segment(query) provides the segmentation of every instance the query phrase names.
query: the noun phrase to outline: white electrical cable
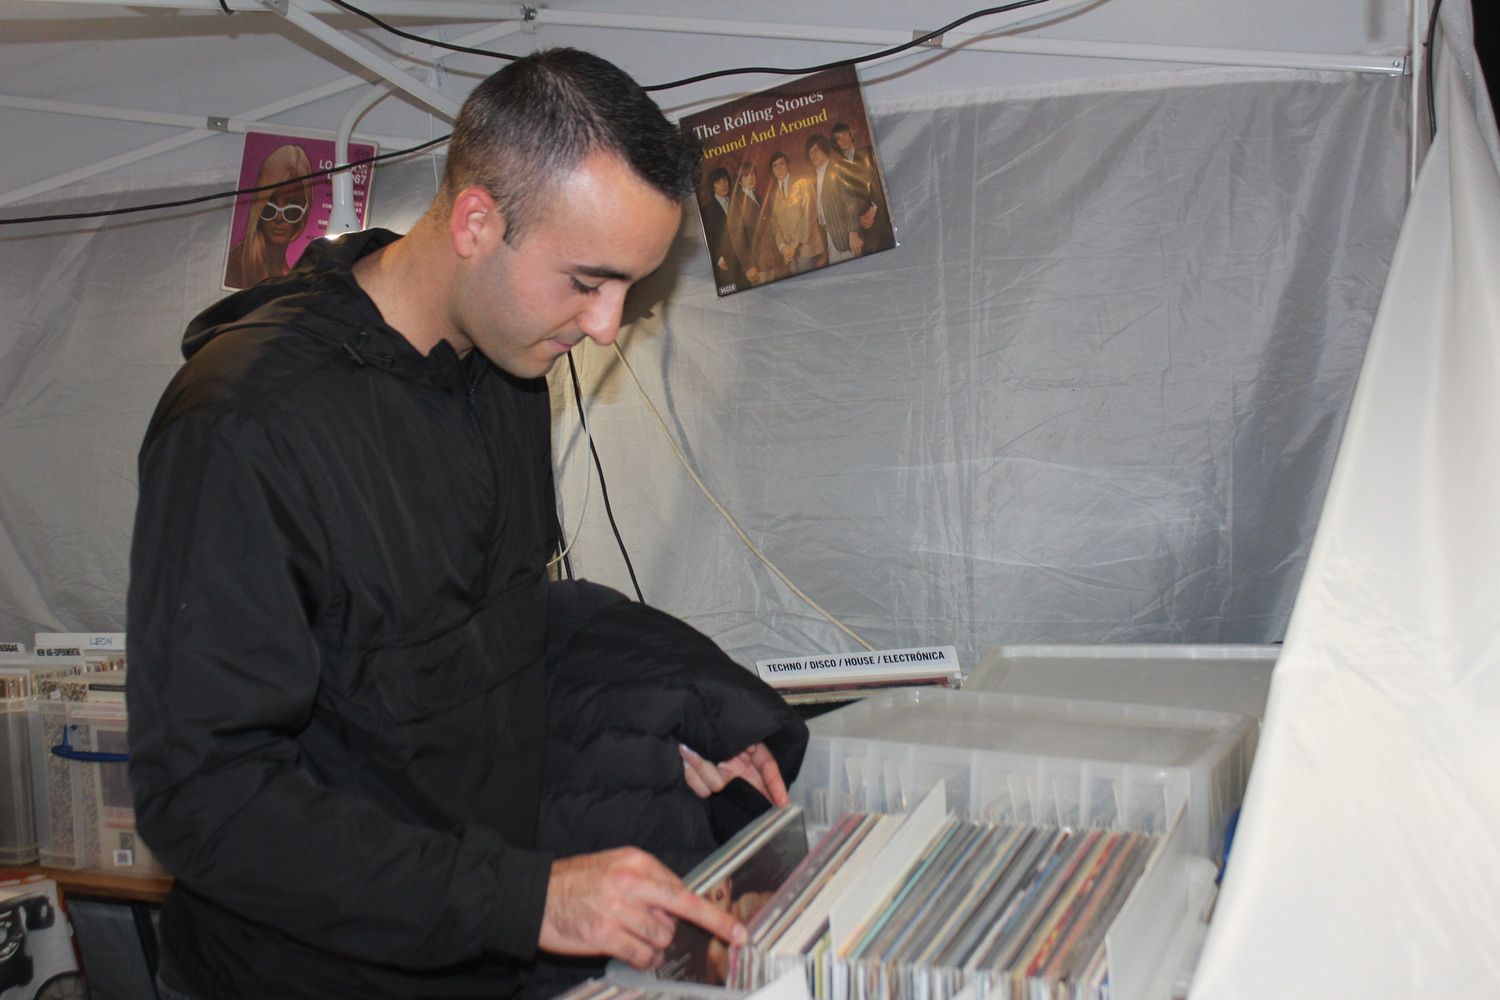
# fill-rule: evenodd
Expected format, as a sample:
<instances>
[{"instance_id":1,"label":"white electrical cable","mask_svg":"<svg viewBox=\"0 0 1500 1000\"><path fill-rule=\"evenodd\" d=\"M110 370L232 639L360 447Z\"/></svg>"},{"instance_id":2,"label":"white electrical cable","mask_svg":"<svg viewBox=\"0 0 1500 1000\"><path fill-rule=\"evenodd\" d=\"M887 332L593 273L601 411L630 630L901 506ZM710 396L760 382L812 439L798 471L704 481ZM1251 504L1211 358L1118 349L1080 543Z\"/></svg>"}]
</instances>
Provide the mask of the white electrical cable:
<instances>
[{"instance_id":1,"label":"white electrical cable","mask_svg":"<svg viewBox=\"0 0 1500 1000\"><path fill-rule=\"evenodd\" d=\"M584 459L585 475L585 491L575 528L568 538L566 547L545 565L550 568L567 556L576 542L581 532L590 497L593 474L593 467L586 452ZM578 398L580 422L586 439L592 448L593 442L581 396Z\"/></svg>"},{"instance_id":2,"label":"white electrical cable","mask_svg":"<svg viewBox=\"0 0 1500 1000\"><path fill-rule=\"evenodd\" d=\"M743 543L766 567L773 574L795 594L851 639L865 649L872 651L875 647L820 605L798 587L764 555L727 510L712 494L692 467L686 456L673 437L666 423L616 342L612 347L660 427L664 437L679 461L702 493L735 532Z\"/></svg>"}]
</instances>

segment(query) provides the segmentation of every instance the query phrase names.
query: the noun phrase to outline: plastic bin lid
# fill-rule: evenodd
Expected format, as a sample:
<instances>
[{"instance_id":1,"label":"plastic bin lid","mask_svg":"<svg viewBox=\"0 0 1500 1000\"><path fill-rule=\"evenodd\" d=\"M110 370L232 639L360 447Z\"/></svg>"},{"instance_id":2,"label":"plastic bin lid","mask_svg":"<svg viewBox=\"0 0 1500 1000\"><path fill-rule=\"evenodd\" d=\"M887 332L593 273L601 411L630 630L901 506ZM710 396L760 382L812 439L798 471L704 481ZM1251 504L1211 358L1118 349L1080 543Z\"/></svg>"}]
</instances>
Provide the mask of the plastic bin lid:
<instances>
[{"instance_id":1,"label":"plastic bin lid","mask_svg":"<svg viewBox=\"0 0 1500 1000\"><path fill-rule=\"evenodd\" d=\"M813 737L861 739L867 741L1165 767L1186 766L1215 756L1226 740L1237 740L1252 720L1229 713L963 691L907 690L881 693L810 721Z\"/></svg>"}]
</instances>

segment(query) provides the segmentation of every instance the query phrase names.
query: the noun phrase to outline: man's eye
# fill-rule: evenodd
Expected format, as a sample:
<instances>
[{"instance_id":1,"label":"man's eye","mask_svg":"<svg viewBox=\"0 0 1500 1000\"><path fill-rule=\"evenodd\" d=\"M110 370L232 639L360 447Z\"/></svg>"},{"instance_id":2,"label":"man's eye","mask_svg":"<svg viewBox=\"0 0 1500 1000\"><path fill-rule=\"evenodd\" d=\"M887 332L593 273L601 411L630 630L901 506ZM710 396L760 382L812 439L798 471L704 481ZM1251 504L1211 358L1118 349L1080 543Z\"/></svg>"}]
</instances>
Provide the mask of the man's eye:
<instances>
[{"instance_id":1,"label":"man's eye","mask_svg":"<svg viewBox=\"0 0 1500 1000\"><path fill-rule=\"evenodd\" d=\"M570 280L575 291L584 294L594 294L598 292L600 287L599 285L586 285L575 277L570 276Z\"/></svg>"}]
</instances>

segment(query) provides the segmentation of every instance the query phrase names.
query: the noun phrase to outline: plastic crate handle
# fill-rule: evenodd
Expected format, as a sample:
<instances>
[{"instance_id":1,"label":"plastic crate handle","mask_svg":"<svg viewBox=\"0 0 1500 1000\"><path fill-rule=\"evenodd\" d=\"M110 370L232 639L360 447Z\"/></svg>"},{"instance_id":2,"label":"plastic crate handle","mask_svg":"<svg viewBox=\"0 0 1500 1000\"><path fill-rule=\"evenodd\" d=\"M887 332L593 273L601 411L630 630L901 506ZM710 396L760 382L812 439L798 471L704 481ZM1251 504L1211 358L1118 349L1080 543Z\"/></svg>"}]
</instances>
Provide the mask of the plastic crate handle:
<instances>
[{"instance_id":1,"label":"plastic crate handle","mask_svg":"<svg viewBox=\"0 0 1500 1000\"><path fill-rule=\"evenodd\" d=\"M69 724L64 727L61 743L50 748L50 752L54 755L68 760L95 763L115 763L128 762L129 754L121 753L77 750L72 747L69 741L69 735L71 731L77 728L77 724Z\"/></svg>"}]
</instances>

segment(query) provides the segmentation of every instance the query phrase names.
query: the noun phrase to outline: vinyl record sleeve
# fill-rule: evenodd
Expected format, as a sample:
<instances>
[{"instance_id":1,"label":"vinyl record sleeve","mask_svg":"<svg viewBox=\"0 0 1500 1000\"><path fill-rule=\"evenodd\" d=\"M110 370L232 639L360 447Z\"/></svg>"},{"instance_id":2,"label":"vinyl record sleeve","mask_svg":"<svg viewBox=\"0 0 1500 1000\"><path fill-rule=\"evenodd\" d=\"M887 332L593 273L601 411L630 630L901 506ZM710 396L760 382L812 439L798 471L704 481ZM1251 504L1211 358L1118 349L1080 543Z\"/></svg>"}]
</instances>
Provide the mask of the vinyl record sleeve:
<instances>
[{"instance_id":1,"label":"vinyl record sleeve","mask_svg":"<svg viewBox=\"0 0 1500 1000\"><path fill-rule=\"evenodd\" d=\"M848 65L818 72L682 118L681 126L699 146L701 161L697 198L716 292L725 296L893 248L896 243L884 179L856 70Z\"/></svg>"}]
</instances>

